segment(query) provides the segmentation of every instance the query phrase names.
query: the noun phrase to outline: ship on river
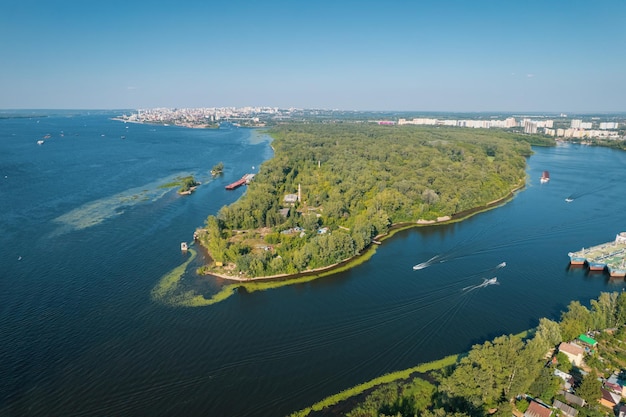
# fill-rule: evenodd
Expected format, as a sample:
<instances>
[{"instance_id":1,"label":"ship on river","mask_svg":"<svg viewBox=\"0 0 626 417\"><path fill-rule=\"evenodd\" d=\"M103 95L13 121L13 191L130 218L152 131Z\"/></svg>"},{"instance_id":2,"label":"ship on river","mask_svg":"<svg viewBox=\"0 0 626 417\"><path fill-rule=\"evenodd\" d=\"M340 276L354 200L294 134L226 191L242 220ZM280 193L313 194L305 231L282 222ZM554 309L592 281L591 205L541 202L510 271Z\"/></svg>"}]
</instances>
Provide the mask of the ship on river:
<instances>
[{"instance_id":1,"label":"ship on river","mask_svg":"<svg viewBox=\"0 0 626 417\"><path fill-rule=\"evenodd\" d=\"M236 181L224 187L228 190L233 190L244 184L249 184L252 180L254 178L255 174L245 174L243 177Z\"/></svg>"},{"instance_id":2,"label":"ship on river","mask_svg":"<svg viewBox=\"0 0 626 417\"><path fill-rule=\"evenodd\" d=\"M571 252L568 255L570 259L570 265L582 265L587 264L590 271L603 271L606 269L611 277L626 277L626 232L618 233L614 241L609 242L587 248L582 248L581 251Z\"/></svg>"},{"instance_id":3,"label":"ship on river","mask_svg":"<svg viewBox=\"0 0 626 417\"><path fill-rule=\"evenodd\" d=\"M550 178L550 176L549 171L543 171L542 175L540 179L541 184L542 183L546 183L549 182Z\"/></svg>"}]
</instances>

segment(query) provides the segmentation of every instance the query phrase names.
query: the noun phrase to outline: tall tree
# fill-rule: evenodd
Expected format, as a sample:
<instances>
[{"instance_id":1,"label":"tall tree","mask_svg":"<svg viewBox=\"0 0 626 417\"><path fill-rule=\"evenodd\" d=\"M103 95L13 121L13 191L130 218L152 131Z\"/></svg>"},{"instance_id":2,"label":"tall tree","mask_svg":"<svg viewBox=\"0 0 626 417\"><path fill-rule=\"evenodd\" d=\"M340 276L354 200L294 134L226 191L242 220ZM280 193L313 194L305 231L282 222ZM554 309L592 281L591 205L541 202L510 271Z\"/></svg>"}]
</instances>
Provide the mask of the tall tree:
<instances>
[{"instance_id":1,"label":"tall tree","mask_svg":"<svg viewBox=\"0 0 626 417\"><path fill-rule=\"evenodd\" d=\"M593 320L594 328L599 330L607 328L611 328L617 326L617 316L618 294L615 292L609 293L605 292L601 292L597 300L591 300L592 320Z\"/></svg>"},{"instance_id":2,"label":"tall tree","mask_svg":"<svg viewBox=\"0 0 626 417\"><path fill-rule=\"evenodd\" d=\"M536 332L535 337L539 337L546 344L545 348L548 349L555 346L563 340L559 323L546 318L541 318L538 326Z\"/></svg>"},{"instance_id":3,"label":"tall tree","mask_svg":"<svg viewBox=\"0 0 626 417\"><path fill-rule=\"evenodd\" d=\"M602 384L592 372L588 374L583 376L580 386L575 391L577 395L585 400L589 404L595 404L600 399L601 395L601 388Z\"/></svg>"},{"instance_id":4,"label":"tall tree","mask_svg":"<svg viewBox=\"0 0 626 417\"><path fill-rule=\"evenodd\" d=\"M464 397L474 405L486 404L493 406L504 400L508 401L512 395L519 394L511 391L521 372L526 366L526 356L519 353L523 351L524 343L519 337L509 336L502 336L496 338L491 342L473 346L467 357L463 358L451 376L442 381L441 390L451 397Z\"/></svg>"},{"instance_id":5,"label":"tall tree","mask_svg":"<svg viewBox=\"0 0 626 417\"><path fill-rule=\"evenodd\" d=\"M573 301L568 305L568 309L562 315L560 324L561 332L564 340L571 340L583 333L589 330L593 327L592 317L589 310L578 301Z\"/></svg>"}]
</instances>

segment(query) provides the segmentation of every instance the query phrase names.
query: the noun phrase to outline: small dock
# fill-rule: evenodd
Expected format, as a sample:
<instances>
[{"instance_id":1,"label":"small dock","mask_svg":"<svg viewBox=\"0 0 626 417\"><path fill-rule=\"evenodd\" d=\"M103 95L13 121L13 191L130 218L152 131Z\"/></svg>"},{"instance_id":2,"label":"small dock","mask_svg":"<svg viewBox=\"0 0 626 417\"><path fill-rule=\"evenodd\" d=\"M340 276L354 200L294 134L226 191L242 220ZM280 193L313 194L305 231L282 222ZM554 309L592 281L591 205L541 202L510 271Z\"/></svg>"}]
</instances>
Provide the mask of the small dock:
<instances>
[{"instance_id":1,"label":"small dock","mask_svg":"<svg viewBox=\"0 0 626 417\"><path fill-rule=\"evenodd\" d=\"M605 243L587 248L583 248L579 251L569 253L570 261L571 265L585 265L592 271L601 271L608 270L611 277L626 277L626 232L620 232L616 237L614 241Z\"/></svg>"}]
</instances>

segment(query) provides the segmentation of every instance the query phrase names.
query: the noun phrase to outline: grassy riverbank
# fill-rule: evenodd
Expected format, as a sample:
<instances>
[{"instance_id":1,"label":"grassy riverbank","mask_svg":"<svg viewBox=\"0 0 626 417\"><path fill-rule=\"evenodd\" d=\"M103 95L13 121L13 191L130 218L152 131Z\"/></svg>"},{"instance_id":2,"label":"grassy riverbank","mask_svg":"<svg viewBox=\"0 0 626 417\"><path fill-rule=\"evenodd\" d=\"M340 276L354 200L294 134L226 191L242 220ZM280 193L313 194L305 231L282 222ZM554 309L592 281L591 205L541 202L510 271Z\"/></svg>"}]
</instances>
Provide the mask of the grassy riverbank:
<instances>
[{"instance_id":1,"label":"grassy riverbank","mask_svg":"<svg viewBox=\"0 0 626 417\"><path fill-rule=\"evenodd\" d=\"M459 359L461 355L450 355L438 360L418 365L411 368L387 374L332 395L302 410L297 411L291 414L290 417L304 417L308 416L313 412L320 411L326 408L334 406L344 401L362 394L371 389L381 385L410 378L413 374L430 372L430 371L442 369L455 364Z\"/></svg>"},{"instance_id":2,"label":"grassy riverbank","mask_svg":"<svg viewBox=\"0 0 626 417\"><path fill-rule=\"evenodd\" d=\"M359 402L358 398L378 387L396 382L409 380L415 378L420 378L419 374L425 374L434 371L441 371L457 364L467 353L461 354L453 354L437 360L417 365L407 369L394 372L387 374L355 386L325 398L306 408L293 413L288 417L306 417L339 405L343 402L351 401L356 404ZM527 330L510 336L512 338L523 339L528 338L531 332Z\"/></svg>"}]
</instances>

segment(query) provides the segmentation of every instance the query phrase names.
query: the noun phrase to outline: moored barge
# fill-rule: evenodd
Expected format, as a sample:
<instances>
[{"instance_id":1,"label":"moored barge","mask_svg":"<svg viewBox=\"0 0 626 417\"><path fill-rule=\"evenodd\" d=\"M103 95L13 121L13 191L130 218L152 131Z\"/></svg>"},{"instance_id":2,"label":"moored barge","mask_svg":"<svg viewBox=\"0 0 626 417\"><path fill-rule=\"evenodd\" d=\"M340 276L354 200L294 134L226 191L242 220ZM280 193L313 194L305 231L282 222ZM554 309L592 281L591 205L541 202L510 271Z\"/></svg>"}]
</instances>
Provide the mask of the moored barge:
<instances>
[{"instance_id":1,"label":"moored barge","mask_svg":"<svg viewBox=\"0 0 626 417\"><path fill-rule=\"evenodd\" d=\"M626 277L626 232L618 233L614 241L583 249L577 252L570 252L568 255L570 259L570 265L587 265L590 271L603 271L606 269L611 277Z\"/></svg>"}]
</instances>

